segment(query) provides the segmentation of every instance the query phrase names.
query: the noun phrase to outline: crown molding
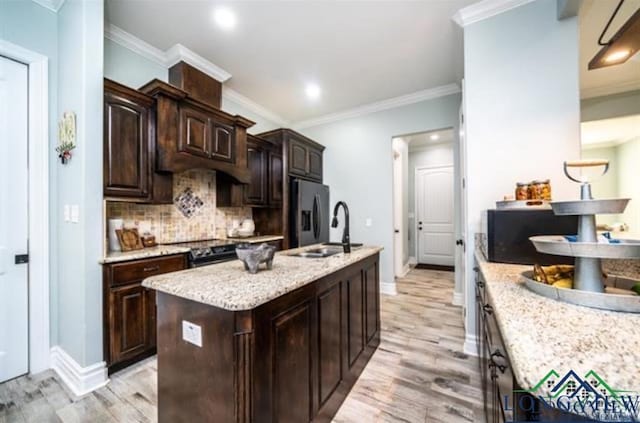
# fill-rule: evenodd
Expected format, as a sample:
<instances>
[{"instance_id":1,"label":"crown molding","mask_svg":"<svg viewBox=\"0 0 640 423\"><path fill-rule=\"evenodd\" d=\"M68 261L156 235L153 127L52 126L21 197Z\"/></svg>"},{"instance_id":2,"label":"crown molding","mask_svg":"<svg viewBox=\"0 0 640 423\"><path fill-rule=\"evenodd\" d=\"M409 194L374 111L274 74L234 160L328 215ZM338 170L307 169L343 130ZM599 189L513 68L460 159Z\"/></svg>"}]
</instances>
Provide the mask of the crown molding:
<instances>
[{"instance_id":1,"label":"crown molding","mask_svg":"<svg viewBox=\"0 0 640 423\"><path fill-rule=\"evenodd\" d=\"M165 52L165 66L169 68L179 62L183 61L223 83L230 79L232 75L226 71L189 49L181 44L176 44Z\"/></svg>"},{"instance_id":2,"label":"crown molding","mask_svg":"<svg viewBox=\"0 0 640 423\"><path fill-rule=\"evenodd\" d=\"M46 8L56 13L59 11L63 4L65 0L31 0L33 1L41 6Z\"/></svg>"},{"instance_id":3,"label":"crown molding","mask_svg":"<svg viewBox=\"0 0 640 423\"><path fill-rule=\"evenodd\" d=\"M457 83L455 83L419 91L409 94L380 101L350 109L298 122L293 125L293 129L301 129L320 125L369 114L395 108L449 95L460 93L461 89Z\"/></svg>"},{"instance_id":4,"label":"crown molding","mask_svg":"<svg viewBox=\"0 0 640 423\"><path fill-rule=\"evenodd\" d=\"M223 98L234 102L263 117L268 120L273 122L283 127L287 127L291 125L287 120L265 108L259 104L239 93L231 88L223 86Z\"/></svg>"},{"instance_id":5,"label":"crown molding","mask_svg":"<svg viewBox=\"0 0 640 423\"><path fill-rule=\"evenodd\" d=\"M459 10L452 18L459 26L463 27L487 19L536 0L482 0Z\"/></svg>"},{"instance_id":6,"label":"crown molding","mask_svg":"<svg viewBox=\"0 0 640 423\"><path fill-rule=\"evenodd\" d=\"M166 67L167 65L167 56L165 52L153 46L133 35L110 23L105 23L104 36L108 39L156 63Z\"/></svg>"},{"instance_id":7,"label":"crown molding","mask_svg":"<svg viewBox=\"0 0 640 423\"><path fill-rule=\"evenodd\" d=\"M580 96L582 100L591 98L604 96L623 93L629 91L640 90L640 81L636 80L637 81L628 81L616 84L612 84L604 86L597 87L583 88L580 92Z\"/></svg>"},{"instance_id":8,"label":"crown molding","mask_svg":"<svg viewBox=\"0 0 640 423\"><path fill-rule=\"evenodd\" d=\"M185 62L223 83L229 80L232 75L211 62L180 44L175 45L166 51L157 48L111 23L105 24L104 37L164 67L168 68L181 61ZM285 127L289 126L289 122L261 105L230 88L223 86L223 97L240 105L262 117Z\"/></svg>"}]
</instances>

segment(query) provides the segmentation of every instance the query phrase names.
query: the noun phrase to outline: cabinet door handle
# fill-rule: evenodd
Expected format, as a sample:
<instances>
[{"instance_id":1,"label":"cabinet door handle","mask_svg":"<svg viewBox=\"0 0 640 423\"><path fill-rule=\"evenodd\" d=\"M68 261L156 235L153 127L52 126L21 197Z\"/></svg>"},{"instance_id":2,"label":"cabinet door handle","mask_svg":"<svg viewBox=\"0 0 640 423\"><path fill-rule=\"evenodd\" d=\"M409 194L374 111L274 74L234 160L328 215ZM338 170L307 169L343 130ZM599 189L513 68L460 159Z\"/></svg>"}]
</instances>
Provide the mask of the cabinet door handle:
<instances>
[{"instance_id":1,"label":"cabinet door handle","mask_svg":"<svg viewBox=\"0 0 640 423\"><path fill-rule=\"evenodd\" d=\"M149 272L156 271L160 270L160 266L156 265L158 266L144 267L143 270L145 272Z\"/></svg>"},{"instance_id":2,"label":"cabinet door handle","mask_svg":"<svg viewBox=\"0 0 640 423\"><path fill-rule=\"evenodd\" d=\"M487 314L491 315L493 312L493 308L489 304L485 304L483 307L483 309Z\"/></svg>"},{"instance_id":3,"label":"cabinet door handle","mask_svg":"<svg viewBox=\"0 0 640 423\"><path fill-rule=\"evenodd\" d=\"M483 281L479 280L477 282L477 286L480 288L484 288L485 285Z\"/></svg>"},{"instance_id":4,"label":"cabinet door handle","mask_svg":"<svg viewBox=\"0 0 640 423\"><path fill-rule=\"evenodd\" d=\"M474 266L473 269L474 272L479 272L479 270L480 270L478 266Z\"/></svg>"}]
</instances>

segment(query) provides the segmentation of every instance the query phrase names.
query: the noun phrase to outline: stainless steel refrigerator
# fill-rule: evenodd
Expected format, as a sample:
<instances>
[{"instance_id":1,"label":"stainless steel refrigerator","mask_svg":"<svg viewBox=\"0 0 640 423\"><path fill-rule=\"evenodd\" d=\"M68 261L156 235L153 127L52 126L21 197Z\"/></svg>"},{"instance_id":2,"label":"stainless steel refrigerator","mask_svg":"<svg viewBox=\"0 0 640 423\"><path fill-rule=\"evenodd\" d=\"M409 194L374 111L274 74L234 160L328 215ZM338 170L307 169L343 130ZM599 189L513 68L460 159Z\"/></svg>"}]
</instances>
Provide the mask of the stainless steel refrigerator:
<instances>
[{"instance_id":1,"label":"stainless steel refrigerator","mask_svg":"<svg viewBox=\"0 0 640 423\"><path fill-rule=\"evenodd\" d=\"M319 243L329 242L330 208L329 187L321 184L298 179L293 179L291 183L291 200L290 229L291 247L299 247Z\"/></svg>"}]
</instances>

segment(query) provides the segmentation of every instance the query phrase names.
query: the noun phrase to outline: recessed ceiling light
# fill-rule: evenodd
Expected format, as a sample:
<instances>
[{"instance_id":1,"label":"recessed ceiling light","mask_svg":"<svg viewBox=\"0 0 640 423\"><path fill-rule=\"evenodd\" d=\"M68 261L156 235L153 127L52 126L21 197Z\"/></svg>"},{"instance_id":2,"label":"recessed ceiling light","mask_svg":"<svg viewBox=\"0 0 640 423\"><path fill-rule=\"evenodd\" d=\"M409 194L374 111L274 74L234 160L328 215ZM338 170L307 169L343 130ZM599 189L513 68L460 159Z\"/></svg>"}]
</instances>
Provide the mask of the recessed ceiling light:
<instances>
[{"instance_id":1,"label":"recessed ceiling light","mask_svg":"<svg viewBox=\"0 0 640 423\"><path fill-rule=\"evenodd\" d=\"M438 134L434 134L430 136L430 138L432 141L436 141L440 138Z\"/></svg>"},{"instance_id":2,"label":"recessed ceiling light","mask_svg":"<svg viewBox=\"0 0 640 423\"><path fill-rule=\"evenodd\" d=\"M313 100L317 99L320 97L321 91L320 87L316 84L315 83L311 83L306 86L305 91L307 97Z\"/></svg>"},{"instance_id":3,"label":"recessed ceiling light","mask_svg":"<svg viewBox=\"0 0 640 423\"><path fill-rule=\"evenodd\" d=\"M224 7L220 7L214 10L214 19L217 24L223 29L228 30L233 29L236 25L237 22L235 13L231 10Z\"/></svg>"}]
</instances>

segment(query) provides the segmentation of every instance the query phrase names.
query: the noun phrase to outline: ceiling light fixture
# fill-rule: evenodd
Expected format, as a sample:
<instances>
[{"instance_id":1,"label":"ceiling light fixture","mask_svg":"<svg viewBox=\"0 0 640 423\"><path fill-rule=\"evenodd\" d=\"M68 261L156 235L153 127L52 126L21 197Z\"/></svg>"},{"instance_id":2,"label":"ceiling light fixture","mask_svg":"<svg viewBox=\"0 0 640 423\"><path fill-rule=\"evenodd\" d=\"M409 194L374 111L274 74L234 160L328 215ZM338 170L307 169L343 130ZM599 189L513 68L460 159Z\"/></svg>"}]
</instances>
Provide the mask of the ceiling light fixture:
<instances>
[{"instance_id":1,"label":"ceiling light fixture","mask_svg":"<svg viewBox=\"0 0 640 423\"><path fill-rule=\"evenodd\" d=\"M432 141L436 141L440 138L438 134L434 134L430 136L430 138Z\"/></svg>"},{"instance_id":2,"label":"ceiling light fixture","mask_svg":"<svg viewBox=\"0 0 640 423\"><path fill-rule=\"evenodd\" d=\"M621 0L606 25L598 40L598 44L603 47L591 60L588 65L588 69L591 70L609 66L621 64L625 62L640 50L640 8L635 12L605 44L601 41L625 0Z\"/></svg>"},{"instance_id":3,"label":"ceiling light fixture","mask_svg":"<svg viewBox=\"0 0 640 423\"><path fill-rule=\"evenodd\" d=\"M319 98L321 93L321 89L318 85L314 83L311 83L306 86L305 91L306 94L308 98L314 100Z\"/></svg>"},{"instance_id":4,"label":"ceiling light fixture","mask_svg":"<svg viewBox=\"0 0 640 423\"><path fill-rule=\"evenodd\" d=\"M218 7L214 12L214 19L217 24L223 29L228 30L233 29L236 25L237 21L236 16L232 10L222 7Z\"/></svg>"}]
</instances>

